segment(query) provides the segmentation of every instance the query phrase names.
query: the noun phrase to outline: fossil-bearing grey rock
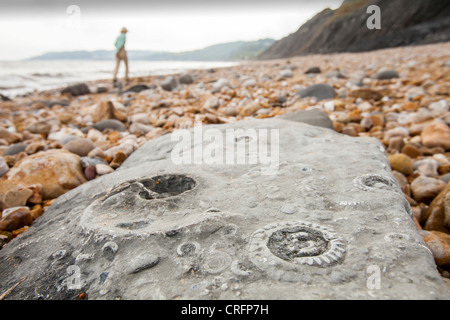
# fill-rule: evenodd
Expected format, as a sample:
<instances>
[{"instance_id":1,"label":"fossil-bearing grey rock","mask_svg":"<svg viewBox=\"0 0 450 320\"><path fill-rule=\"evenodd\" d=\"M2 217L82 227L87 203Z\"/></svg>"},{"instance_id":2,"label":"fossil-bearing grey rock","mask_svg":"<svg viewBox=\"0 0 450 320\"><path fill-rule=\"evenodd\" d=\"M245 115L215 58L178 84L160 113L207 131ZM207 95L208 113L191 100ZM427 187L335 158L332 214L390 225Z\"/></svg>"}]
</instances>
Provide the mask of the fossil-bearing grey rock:
<instances>
[{"instance_id":1,"label":"fossil-bearing grey rock","mask_svg":"<svg viewBox=\"0 0 450 320\"><path fill-rule=\"evenodd\" d=\"M24 233L0 250L0 292L4 292L26 276L26 280L12 292L8 299L73 299L84 291L88 299L418 299L448 299L450 295L436 270L432 255L417 232L411 217L411 210L393 176L381 144L376 139L347 137L328 129L280 119L245 120L231 124L202 127L224 133L232 129L279 130L279 161L277 170L265 171L266 164L175 164L171 153L181 140L166 135L149 142L135 152L114 172L91 181L63 195ZM231 140L230 145L241 142L252 143L252 136ZM278 139L271 137L269 151ZM203 147L210 146L211 142L204 142Z\"/></svg>"}]
</instances>

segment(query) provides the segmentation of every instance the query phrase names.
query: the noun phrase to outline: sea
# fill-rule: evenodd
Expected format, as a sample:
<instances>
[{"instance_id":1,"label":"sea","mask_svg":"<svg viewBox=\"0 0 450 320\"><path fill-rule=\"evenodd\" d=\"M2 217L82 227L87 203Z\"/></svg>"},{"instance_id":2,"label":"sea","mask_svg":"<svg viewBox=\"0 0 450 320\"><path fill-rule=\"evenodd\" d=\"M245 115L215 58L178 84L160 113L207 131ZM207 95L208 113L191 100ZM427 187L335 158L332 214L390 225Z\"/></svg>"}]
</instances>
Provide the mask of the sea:
<instances>
[{"instance_id":1,"label":"sea","mask_svg":"<svg viewBox=\"0 0 450 320\"><path fill-rule=\"evenodd\" d=\"M72 84L89 81L98 80L112 80L112 75L115 65L115 61L71 60L27 60L25 61L8 61L0 62L0 94L12 98L32 92L60 88ZM235 66L239 62L207 61L129 61L129 76L134 77L156 75L166 75L179 73L197 69L208 69ZM118 77L123 79L124 73L124 66L122 62L120 67Z\"/></svg>"}]
</instances>

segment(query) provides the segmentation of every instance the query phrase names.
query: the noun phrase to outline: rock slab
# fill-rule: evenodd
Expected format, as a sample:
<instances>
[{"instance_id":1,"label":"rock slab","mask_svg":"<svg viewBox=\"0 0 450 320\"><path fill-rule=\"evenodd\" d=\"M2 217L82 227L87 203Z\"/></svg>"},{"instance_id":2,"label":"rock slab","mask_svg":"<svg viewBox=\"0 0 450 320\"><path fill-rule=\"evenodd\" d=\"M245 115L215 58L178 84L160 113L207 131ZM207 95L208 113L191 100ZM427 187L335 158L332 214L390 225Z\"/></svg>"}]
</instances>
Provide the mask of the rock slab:
<instances>
[{"instance_id":1,"label":"rock slab","mask_svg":"<svg viewBox=\"0 0 450 320\"><path fill-rule=\"evenodd\" d=\"M150 141L135 152L114 172L84 184L58 198L45 213L23 234L6 245L0 252L0 292L5 291L26 275L28 281L10 293L9 299L76 299L81 292L91 299L350 299L449 299L450 295L436 269L432 254L415 228L410 207L392 173L381 143L372 138L353 138L322 128L280 119L252 120L202 127L203 132L216 135L240 129L240 134L225 145L217 139L191 144L193 148L203 147L205 156L210 149L229 151L230 145L251 144L264 133L269 133L267 148L272 152L270 166L262 150L257 162L214 163L202 161L180 164L174 160L180 149L180 138L169 134ZM194 137L198 128L187 131Z\"/></svg>"}]
</instances>

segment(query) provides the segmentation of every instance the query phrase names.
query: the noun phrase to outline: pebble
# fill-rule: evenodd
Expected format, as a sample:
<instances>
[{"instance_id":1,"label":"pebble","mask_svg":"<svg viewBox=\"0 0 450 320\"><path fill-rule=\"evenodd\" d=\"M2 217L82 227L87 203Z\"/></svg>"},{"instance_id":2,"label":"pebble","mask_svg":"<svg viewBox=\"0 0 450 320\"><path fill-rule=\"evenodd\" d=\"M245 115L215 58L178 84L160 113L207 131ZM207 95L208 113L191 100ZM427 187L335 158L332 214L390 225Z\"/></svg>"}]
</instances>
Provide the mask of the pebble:
<instances>
[{"instance_id":1,"label":"pebble","mask_svg":"<svg viewBox=\"0 0 450 320\"><path fill-rule=\"evenodd\" d=\"M114 119L118 120L122 122L126 122L127 120L127 116L122 111L118 110L118 109L112 101L101 101L99 104L94 106L93 117L92 117L94 122L99 122L103 120Z\"/></svg>"},{"instance_id":2,"label":"pebble","mask_svg":"<svg viewBox=\"0 0 450 320\"><path fill-rule=\"evenodd\" d=\"M230 87L230 84L228 80L224 78L221 78L212 84L213 91L219 91L223 88L228 87Z\"/></svg>"},{"instance_id":3,"label":"pebble","mask_svg":"<svg viewBox=\"0 0 450 320\"><path fill-rule=\"evenodd\" d=\"M87 166L84 171L86 179L89 181L95 179L96 175L97 175L96 168L95 166Z\"/></svg>"},{"instance_id":4,"label":"pebble","mask_svg":"<svg viewBox=\"0 0 450 320\"><path fill-rule=\"evenodd\" d=\"M320 68L320 67L315 66L313 67L308 68L305 72L305 74L320 74L322 72Z\"/></svg>"},{"instance_id":5,"label":"pebble","mask_svg":"<svg viewBox=\"0 0 450 320\"><path fill-rule=\"evenodd\" d=\"M123 132L126 131L126 126L121 122L117 120L113 119L107 119L109 120L104 120L94 124L93 127L99 131L102 132L106 129L109 129L114 130L119 132Z\"/></svg>"},{"instance_id":6,"label":"pebble","mask_svg":"<svg viewBox=\"0 0 450 320\"><path fill-rule=\"evenodd\" d=\"M445 188L446 184L441 180L427 177L419 176L411 184L411 190L413 197L416 201L428 204Z\"/></svg>"},{"instance_id":7,"label":"pebble","mask_svg":"<svg viewBox=\"0 0 450 320\"><path fill-rule=\"evenodd\" d=\"M431 159L423 159L421 160L417 160L414 164L414 170L418 170L422 175L429 177L435 177L439 175L438 173L439 163L437 160Z\"/></svg>"},{"instance_id":8,"label":"pebble","mask_svg":"<svg viewBox=\"0 0 450 320\"><path fill-rule=\"evenodd\" d=\"M76 96L89 94L91 93L89 88L86 84L82 83L79 84L73 85L72 85L65 88L60 92L63 94L69 94L72 96Z\"/></svg>"},{"instance_id":9,"label":"pebble","mask_svg":"<svg viewBox=\"0 0 450 320\"><path fill-rule=\"evenodd\" d=\"M411 144L406 144L402 149L402 151L401 152L406 155L412 159L418 158L418 157L423 155L423 154L420 150L420 149Z\"/></svg>"},{"instance_id":10,"label":"pebble","mask_svg":"<svg viewBox=\"0 0 450 320\"><path fill-rule=\"evenodd\" d=\"M80 160L79 156L64 150L51 150L28 156L14 166L8 173L8 178L0 180L0 193L4 194L9 191L17 188L17 186L26 186L38 184L42 184L44 199L53 199L78 186L86 182L84 175L81 169Z\"/></svg>"},{"instance_id":11,"label":"pebble","mask_svg":"<svg viewBox=\"0 0 450 320\"><path fill-rule=\"evenodd\" d=\"M425 220L424 229L429 231L433 230L438 231L449 233L450 231L450 185L448 182L446 186L431 203L428 208L425 215Z\"/></svg>"},{"instance_id":12,"label":"pebble","mask_svg":"<svg viewBox=\"0 0 450 320\"><path fill-rule=\"evenodd\" d=\"M18 144L13 144L6 150L3 153L4 156L11 155L15 155L21 153L19 152L24 152L27 147L27 145L23 143L16 143Z\"/></svg>"},{"instance_id":13,"label":"pebble","mask_svg":"<svg viewBox=\"0 0 450 320\"><path fill-rule=\"evenodd\" d=\"M145 135L154 129L154 127L153 126L140 123L136 122L138 123L135 123L131 124L128 131L132 134L136 135L137 136L141 136Z\"/></svg>"},{"instance_id":14,"label":"pebble","mask_svg":"<svg viewBox=\"0 0 450 320\"><path fill-rule=\"evenodd\" d=\"M378 101L382 99L383 95L377 91L376 91L372 89L365 88L361 88L356 90L351 91L348 95L349 97L358 98L365 100L371 100Z\"/></svg>"},{"instance_id":15,"label":"pebble","mask_svg":"<svg viewBox=\"0 0 450 320\"><path fill-rule=\"evenodd\" d=\"M0 157L0 177L1 177L9 171L9 167L3 158L4 157Z\"/></svg>"},{"instance_id":16,"label":"pebble","mask_svg":"<svg viewBox=\"0 0 450 320\"><path fill-rule=\"evenodd\" d=\"M80 159L80 163L83 169L87 168L89 166L95 166L98 164L103 164L107 165L108 163L104 160L102 158L96 157L91 157L87 156L89 157L81 157Z\"/></svg>"},{"instance_id":17,"label":"pebble","mask_svg":"<svg viewBox=\"0 0 450 320\"><path fill-rule=\"evenodd\" d=\"M50 132L51 128L51 126L47 121L43 120L41 121L37 121L30 124L27 128L28 131L32 133L39 134L46 134L46 135Z\"/></svg>"},{"instance_id":18,"label":"pebble","mask_svg":"<svg viewBox=\"0 0 450 320\"><path fill-rule=\"evenodd\" d=\"M120 150L115 154L115 155L111 163L110 162L110 167L114 169L118 168L123 162L127 158L127 154Z\"/></svg>"},{"instance_id":19,"label":"pebble","mask_svg":"<svg viewBox=\"0 0 450 320\"><path fill-rule=\"evenodd\" d=\"M437 265L442 267L446 267L450 266L450 235L441 232L435 231L427 231L423 230L418 232L423 238L427 246L431 251Z\"/></svg>"},{"instance_id":20,"label":"pebble","mask_svg":"<svg viewBox=\"0 0 450 320\"><path fill-rule=\"evenodd\" d=\"M16 143L20 141L22 139L20 135L16 133L10 131L2 127L0 127L0 139L4 139L9 143Z\"/></svg>"},{"instance_id":21,"label":"pebble","mask_svg":"<svg viewBox=\"0 0 450 320\"><path fill-rule=\"evenodd\" d=\"M81 157L87 156L95 147L91 140L84 138L77 138L72 140L64 145L64 149L65 149Z\"/></svg>"},{"instance_id":22,"label":"pebble","mask_svg":"<svg viewBox=\"0 0 450 320\"><path fill-rule=\"evenodd\" d=\"M261 106L260 105L258 101L253 101L247 105L241 110L239 114L243 117L247 117L253 115L255 112L259 110Z\"/></svg>"},{"instance_id":23,"label":"pebble","mask_svg":"<svg viewBox=\"0 0 450 320\"><path fill-rule=\"evenodd\" d=\"M3 210L2 214L2 218L0 220L0 231L8 231L12 232L13 231L21 228L25 226L29 226L32 224L33 220L32 216L28 207L20 206L21 207L16 207Z\"/></svg>"},{"instance_id":24,"label":"pebble","mask_svg":"<svg viewBox=\"0 0 450 320\"><path fill-rule=\"evenodd\" d=\"M315 84L317 85L313 85L301 90L296 94L300 95L303 99L303 97L315 97L319 100L331 99L335 98L337 94L335 90L332 86L325 84Z\"/></svg>"},{"instance_id":25,"label":"pebble","mask_svg":"<svg viewBox=\"0 0 450 320\"><path fill-rule=\"evenodd\" d=\"M389 79L399 78L400 76L397 71L391 70L386 70L376 73L373 77L373 79L382 80L391 80Z\"/></svg>"},{"instance_id":26,"label":"pebble","mask_svg":"<svg viewBox=\"0 0 450 320\"><path fill-rule=\"evenodd\" d=\"M99 176L103 175L108 174L114 171L114 169L107 165L103 164L97 164L95 167L96 171Z\"/></svg>"},{"instance_id":27,"label":"pebble","mask_svg":"<svg viewBox=\"0 0 450 320\"><path fill-rule=\"evenodd\" d=\"M293 76L293 71L290 69L284 69L279 72L279 76L282 78L292 78Z\"/></svg>"},{"instance_id":28,"label":"pebble","mask_svg":"<svg viewBox=\"0 0 450 320\"><path fill-rule=\"evenodd\" d=\"M437 121L439 122L434 122L426 126L423 130L421 135L422 143L427 147L440 147L446 150L450 150L450 129L448 125L441 121Z\"/></svg>"},{"instance_id":29,"label":"pebble","mask_svg":"<svg viewBox=\"0 0 450 320\"><path fill-rule=\"evenodd\" d=\"M182 84L190 84L194 82L194 80L192 76L188 73L184 73L186 74L182 74L178 79L178 82Z\"/></svg>"},{"instance_id":30,"label":"pebble","mask_svg":"<svg viewBox=\"0 0 450 320\"><path fill-rule=\"evenodd\" d=\"M411 175L413 172L413 165L412 161L409 157L404 154L399 153L388 157L388 160L391 166L392 170L395 170L407 176Z\"/></svg>"},{"instance_id":31,"label":"pebble","mask_svg":"<svg viewBox=\"0 0 450 320\"><path fill-rule=\"evenodd\" d=\"M147 85L143 84L137 84L135 85L134 85L125 90L124 92L131 92L138 93L145 90L149 89L149 87Z\"/></svg>"},{"instance_id":32,"label":"pebble","mask_svg":"<svg viewBox=\"0 0 450 320\"><path fill-rule=\"evenodd\" d=\"M25 206L29 198L33 195L33 191L29 189L25 188L17 188L19 189L11 190L7 191L4 195L2 199L2 202L3 208L9 208L14 207Z\"/></svg>"},{"instance_id":33,"label":"pebble","mask_svg":"<svg viewBox=\"0 0 450 320\"><path fill-rule=\"evenodd\" d=\"M328 72L327 72L325 76L328 78L345 79L347 79L347 77L342 73L338 70L333 70ZM357 79L356 83L359 84L359 82Z\"/></svg>"}]
</instances>

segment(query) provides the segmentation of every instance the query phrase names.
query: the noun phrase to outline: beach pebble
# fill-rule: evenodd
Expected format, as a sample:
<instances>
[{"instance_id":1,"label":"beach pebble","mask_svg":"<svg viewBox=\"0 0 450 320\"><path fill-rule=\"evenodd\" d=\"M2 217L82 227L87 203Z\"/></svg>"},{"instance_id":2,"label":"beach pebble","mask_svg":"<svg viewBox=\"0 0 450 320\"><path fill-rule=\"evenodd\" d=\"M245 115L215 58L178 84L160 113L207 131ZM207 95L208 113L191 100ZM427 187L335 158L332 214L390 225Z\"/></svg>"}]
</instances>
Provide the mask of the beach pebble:
<instances>
[{"instance_id":1,"label":"beach pebble","mask_svg":"<svg viewBox=\"0 0 450 320\"><path fill-rule=\"evenodd\" d=\"M449 103L445 100L440 100L440 101L432 103L428 106L428 108L435 117L438 116L443 115L447 112L449 111Z\"/></svg>"},{"instance_id":2,"label":"beach pebble","mask_svg":"<svg viewBox=\"0 0 450 320\"><path fill-rule=\"evenodd\" d=\"M135 141L131 140L126 140L120 144L105 151L104 154L108 157L109 157L113 158L116 154L116 153L120 151L127 155L128 156L132 153L138 148L138 144Z\"/></svg>"},{"instance_id":3,"label":"beach pebble","mask_svg":"<svg viewBox=\"0 0 450 320\"><path fill-rule=\"evenodd\" d=\"M205 101L205 102L202 107L202 109L208 110L209 109L217 109L220 105L219 99L215 96L214 96Z\"/></svg>"},{"instance_id":4,"label":"beach pebble","mask_svg":"<svg viewBox=\"0 0 450 320\"><path fill-rule=\"evenodd\" d=\"M177 81L174 76L170 76L166 78L161 82L161 87L166 91L171 91L175 89L178 85Z\"/></svg>"},{"instance_id":5,"label":"beach pebble","mask_svg":"<svg viewBox=\"0 0 450 320\"><path fill-rule=\"evenodd\" d=\"M76 138L64 145L64 149L65 149L81 157L87 156L95 147L91 140L84 138Z\"/></svg>"},{"instance_id":6,"label":"beach pebble","mask_svg":"<svg viewBox=\"0 0 450 320\"><path fill-rule=\"evenodd\" d=\"M401 152L406 155L412 159L418 158L418 157L423 155L422 151L418 148L415 146L411 144L406 144L402 149L402 151Z\"/></svg>"},{"instance_id":7,"label":"beach pebble","mask_svg":"<svg viewBox=\"0 0 450 320\"><path fill-rule=\"evenodd\" d=\"M88 153L90 154L86 155L91 158L95 158L95 157L103 159L106 159L107 157L107 156L101 148L97 147Z\"/></svg>"},{"instance_id":8,"label":"beach pebble","mask_svg":"<svg viewBox=\"0 0 450 320\"><path fill-rule=\"evenodd\" d=\"M105 120L95 123L93 126L94 128L101 132L102 132L106 129L110 129L115 131L122 132L126 131L126 126L121 122L117 120L113 119L107 119L109 120Z\"/></svg>"},{"instance_id":9,"label":"beach pebble","mask_svg":"<svg viewBox=\"0 0 450 320\"><path fill-rule=\"evenodd\" d=\"M430 231L423 230L419 231L420 236L421 235L427 246L431 251L437 265L442 267L446 267L450 266L450 235L441 232L435 231Z\"/></svg>"},{"instance_id":10,"label":"beach pebble","mask_svg":"<svg viewBox=\"0 0 450 320\"><path fill-rule=\"evenodd\" d=\"M450 150L450 130L449 126L445 123L441 121L436 121L426 126L423 130L421 135L422 143L427 147L441 147L446 150Z\"/></svg>"},{"instance_id":11,"label":"beach pebble","mask_svg":"<svg viewBox=\"0 0 450 320\"><path fill-rule=\"evenodd\" d=\"M89 166L84 169L85 176L88 181L95 179L96 175L97 175L96 168L95 166Z\"/></svg>"},{"instance_id":12,"label":"beach pebble","mask_svg":"<svg viewBox=\"0 0 450 320\"><path fill-rule=\"evenodd\" d=\"M389 140L388 149L390 151L396 151L400 152L404 146L405 145L404 140L402 137L396 136L394 137L393 137Z\"/></svg>"},{"instance_id":13,"label":"beach pebble","mask_svg":"<svg viewBox=\"0 0 450 320\"><path fill-rule=\"evenodd\" d=\"M178 78L178 82L181 84L190 84L194 82L193 78L189 73L185 73L183 74Z\"/></svg>"},{"instance_id":14,"label":"beach pebble","mask_svg":"<svg viewBox=\"0 0 450 320\"><path fill-rule=\"evenodd\" d=\"M382 80L387 80L397 78L401 77L400 76L397 71L391 70L386 70L376 73L373 77L373 79Z\"/></svg>"},{"instance_id":15,"label":"beach pebble","mask_svg":"<svg viewBox=\"0 0 450 320\"><path fill-rule=\"evenodd\" d=\"M429 177L435 177L439 175L438 173L439 163L437 160L433 159L423 159L421 160L417 160L414 164L414 170L418 170L422 175Z\"/></svg>"},{"instance_id":16,"label":"beach pebble","mask_svg":"<svg viewBox=\"0 0 450 320\"><path fill-rule=\"evenodd\" d=\"M408 129L403 127L397 127L386 131L384 135L384 139L387 141L388 141L394 137L399 137L403 139L404 138L408 137L409 135L410 134Z\"/></svg>"},{"instance_id":17,"label":"beach pebble","mask_svg":"<svg viewBox=\"0 0 450 320\"><path fill-rule=\"evenodd\" d=\"M89 94L91 93L89 88L86 84L82 83L79 84L73 85L72 85L65 88L60 92L63 94L69 94L72 96L76 96Z\"/></svg>"},{"instance_id":18,"label":"beach pebble","mask_svg":"<svg viewBox=\"0 0 450 320\"><path fill-rule=\"evenodd\" d=\"M320 68L321 67L316 66L308 68L305 72L305 74L320 74L322 72Z\"/></svg>"},{"instance_id":19,"label":"beach pebble","mask_svg":"<svg viewBox=\"0 0 450 320\"><path fill-rule=\"evenodd\" d=\"M4 156L11 155L15 155L21 153L19 152L24 152L27 147L27 145L23 143L19 143L15 144L12 144L9 148L5 150L3 154Z\"/></svg>"},{"instance_id":20,"label":"beach pebble","mask_svg":"<svg viewBox=\"0 0 450 320\"><path fill-rule=\"evenodd\" d=\"M292 78L293 76L293 71L290 69L284 69L279 72L279 76L282 78Z\"/></svg>"},{"instance_id":21,"label":"beach pebble","mask_svg":"<svg viewBox=\"0 0 450 320\"><path fill-rule=\"evenodd\" d=\"M25 226L29 226L32 224L33 220L29 207L21 206L20 207L16 207L3 210L1 219L0 220L0 231L12 231L16 230Z\"/></svg>"},{"instance_id":22,"label":"beach pebble","mask_svg":"<svg viewBox=\"0 0 450 320\"><path fill-rule=\"evenodd\" d=\"M365 100L371 100L378 101L382 99L383 95L377 91L367 88L361 88L356 90L350 91L348 95L349 97L358 98Z\"/></svg>"},{"instance_id":23,"label":"beach pebble","mask_svg":"<svg viewBox=\"0 0 450 320\"><path fill-rule=\"evenodd\" d=\"M416 201L428 204L446 187L446 183L438 179L431 178L427 177L420 176L414 180L411 184L411 190L413 197Z\"/></svg>"},{"instance_id":24,"label":"beach pebble","mask_svg":"<svg viewBox=\"0 0 450 320\"><path fill-rule=\"evenodd\" d=\"M328 72L327 72L325 76L328 78L345 79L347 79L347 77L342 73L338 70L333 70ZM359 84L360 82L358 78L355 82L355 84Z\"/></svg>"},{"instance_id":25,"label":"beach pebble","mask_svg":"<svg viewBox=\"0 0 450 320\"><path fill-rule=\"evenodd\" d=\"M319 100L322 100L335 98L337 94L335 90L332 86L325 84L317 84L308 87L297 92L299 93L296 93L302 97L302 98L307 97L315 97Z\"/></svg>"},{"instance_id":26,"label":"beach pebble","mask_svg":"<svg viewBox=\"0 0 450 320\"><path fill-rule=\"evenodd\" d=\"M130 122L133 123L139 123L147 125L150 124L149 115L150 114L144 113L137 113L130 116Z\"/></svg>"},{"instance_id":27,"label":"beach pebble","mask_svg":"<svg viewBox=\"0 0 450 320\"><path fill-rule=\"evenodd\" d=\"M46 143L43 141L36 141L38 142L33 142L28 145L25 149L24 151L29 155L35 154L36 153L40 151L43 151L46 147Z\"/></svg>"},{"instance_id":28,"label":"beach pebble","mask_svg":"<svg viewBox=\"0 0 450 320\"><path fill-rule=\"evenodd\" d=\"M127 154L120 150L114 155L114 157L111 163L110 162L110 167L114 169L118 168L126 159L127 158Z\"/></svg>"},{"instance_id":29,"label":"beach pebble","mask_svg":"<svg viewBox=\"0 0 450 320\"><path fill-rule=\"evenodd\" d=\"M2 127L0 127L0 139L4 139L5 140L9 143L15 143L19 142L22 138L20 135L14 132L12 132Z\"/></svg>"},{"instance_id":30,"label":"beach pebble","mask_svg":"<svg viewBox=\"0 0 450 320\"><path fill-rule=\"evenodd\" d=\"M252 87L256 85L257 83L255 79L253 78L251 78L246 80L242 83L242 87Z\"/></svg>"},{"instance_id":31,"label":"beach pebble","mask_svg":"<svg viewBox=\"0 0 450 320\"><path fill-rule=\"evenodd\" d=\"M33 195L33 191L29 189L25 188L19 188L14 190L10 190L4 194L3 198L2 199L3 208L8 208L15 207L24 206L26 205L29 198Z\"/></svg>"},{"instance_id":32,"label":"beach pebble","mask_svg":"<svg viewBox=\"0 0 450 320\"><path fill-rule=\"evenodd\" d=\"M223 111L224 115L228 116L233 117L237 116L238 114L237 108L233 106L228 106L223 109Z\"/></svg>"},{"instance_id":33,"label":"beach pebble","mask_svg":"<svg viewBox=\"0 0 450 320\"><path fill-rule=\"evenodd\" d=\"M95 166L98 164L103 164L107 165L108 163L104 160L102 158L96 157L92 157L86 156L88 157L81 157L80 159L80 163L83 169L84 169L90 166Z\"/></svg>"},{"instance_id":34,"label":"beach pebble","mask_svg":"<svg viewBox=\"0 0 450 320\"><path fill-rule=\"evenodd\" d=\"M213 91L219 91L223 88L226 87L230 87L230 84L228 80L224 78L221 78L212 84Z\"/></svg>"},{"instance_id":35,"label":"beach pebble","mask_svg":"<svg viewBox=\"0 0 450 320\"><path fill-rule=\"evenodd\" d=\"M111 101L102 101L98 104L93 106L92 118L95 123L99 122L103 120L114 119L118 120L122 122L126 122L127 118L126 114L118 109L119 104L118 103L114 103Z\"/></svg>"},{"instance_id":36,"label":"beach pebble","mask_svg":"<svg viewBox=\"0 0 450 320\"><path fill-rule=\"evenodd\" d=\"M409 157L404 154L399 153L399 154L392 155L388 157L389 162L392 169L393 170L397 171L407 176L411 175L413 172L413 165L412 161Z\"/></svg>"},{"instance_id":37,"label":"beach pebble","mask_svg":"<svg viewBox=\"0 0 450 320\"><path fill-rule=\"evenodd\" d=\"M9 171L9 167L5 161L3 157L0 157L0 177L1 177L6 173Z\"/></svg>"},{"instance_id":38,"label":"beach pebble","mask_svg":"<svg viewBox=\"0 0 450 320\"><path fill-rule=\"evenodd\" d=\"M108 174L114 171L109 165L102 164L98 164L95 166L96 170L96 171L99 176L103 175Z\"/></svg>"},{"instance_id":39,"label":"beach pebble","mask_svg":"<svg viewBox=\"0 0 450 320\"><path fill-rule=\"evenodd\" d=\"M48 150L50 151L41 152L27 157L18 163L8 172L7 179L3 178L0 182L0 193L4 193L15 189L19 186L26 186L38 184L42 184L43 190L43 196L44 200L49 199L53 199L76 187L81 184L86 182L80 163L80 157L65 150Z\"/></svg>"},{"instance_id":40,"label":"beach pebble","mask_svg":"<svg viewBox=\"0 0 450 320\"><path fill-rule=\"evenodd\" d=\"M149 87L147 85L143 84L137 84L135 85L134 85L125 90L124 92L131 92L138 93L145 90L149 89Z\"/></svg>"},{"instance_id":41,"label":"beach pebble","mask_svg":"<svg viewBox=\"0 0 450 320\"><path fill-rule=\"evenodd\" d=\"M141 136L146 134L154 129L154 127L153 126L140 123L134 123L130 125L129 130L130 133L135 135L137 136Z\"/></svg>"},{"instance_id":42,"label":"beach pebble","mask_svg":"<svg viewBox=\"0 0 450 320\"><path fill-rule=\"evenodd\" d=\"M41 120L43 121L38 121L31 123L28 127L27 125L27 130L32 133L39 134L47 134L49 133L51 129L51 125L45 120Z\"/></svg>"},{"instance_id":43,"label":"beach pebble","mask_svg":"<svg viewBox=\"0 0 450 320\"><path fill-rule=\"evenodd\" d=\"M244 107L242 109L239 114L243 117L247 117L253 115L256 111L260 109L261 106L260 105L258 101L252 101Z\"/></svg>"},{"instance_id":44,"label":"beach pebble","mask_svg":"<svg viewBox=\"0 0 450 320\"><path fill-rule=\"evenodd\" d=\"M448 182L446 186L431 203L426 211L425 215L426 219L424 226L424 230L432 230L444 232L449 233L450 231L450 185Z\"/></svg>"}]
</instances>

